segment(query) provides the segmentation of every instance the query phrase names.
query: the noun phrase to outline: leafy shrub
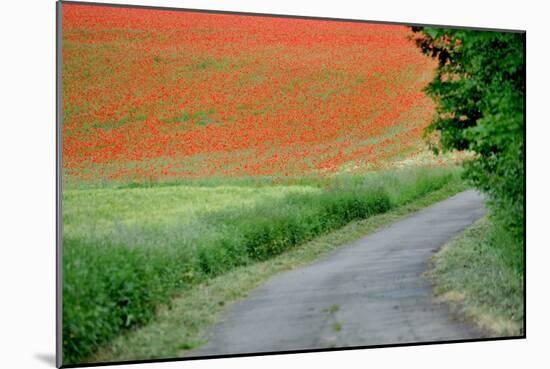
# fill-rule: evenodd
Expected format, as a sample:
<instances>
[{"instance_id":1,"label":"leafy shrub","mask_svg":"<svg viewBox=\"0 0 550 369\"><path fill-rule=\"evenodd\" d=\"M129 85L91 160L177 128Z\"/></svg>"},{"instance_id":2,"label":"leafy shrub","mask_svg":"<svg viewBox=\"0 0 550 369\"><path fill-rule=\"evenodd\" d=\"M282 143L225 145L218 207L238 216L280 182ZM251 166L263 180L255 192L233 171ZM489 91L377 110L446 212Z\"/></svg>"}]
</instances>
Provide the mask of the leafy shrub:
<instances>
[{"instance_id":1,"label":"leafy shrub","mask_svg":"<svg viewBox=\"0 0 550 369\"><path fill-rule=\"evenodd\" d=\"M519 272L523 271L525 183L525 115L525 33L501 32L412 27L417 34L416 42L424 53L436 58L439 63L435 76L426 89L427 93L437 102L437 114L426 133L438 133L439 139L433 142L435 150L468 150L475 153L475 157L465 165L465 176L479 189L488 194L495 246L502 248L502 253Z\"/></svg>"}]
</instances>

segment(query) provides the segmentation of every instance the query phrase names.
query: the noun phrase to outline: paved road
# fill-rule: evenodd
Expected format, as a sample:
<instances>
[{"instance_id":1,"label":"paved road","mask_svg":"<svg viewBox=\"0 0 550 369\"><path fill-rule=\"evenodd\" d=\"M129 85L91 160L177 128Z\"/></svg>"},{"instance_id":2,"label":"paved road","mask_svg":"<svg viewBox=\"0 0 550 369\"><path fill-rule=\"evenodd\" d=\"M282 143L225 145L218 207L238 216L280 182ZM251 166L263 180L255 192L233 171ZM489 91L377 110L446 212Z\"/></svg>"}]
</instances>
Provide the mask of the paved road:
<instances>
[{"instance_id":1,"label":"paved road","mask_svg":"<svg viewBox=\"0 0 550 369\"><path fill-rule=\"evenodd\" d=\"M455 319L444 305L434 303L429 283L420 275L427 269L430 256L456 233L464 229L484 214L483 198L475 191L466 191L426 208L334 252L306 267L279 274L251 293L247 299L230 306L224 316L223 321L211 330L208 343L190 354L195 356L299 350L445 340L479 338L483 335L467 323Z\"/></svg>"}]
</instances>

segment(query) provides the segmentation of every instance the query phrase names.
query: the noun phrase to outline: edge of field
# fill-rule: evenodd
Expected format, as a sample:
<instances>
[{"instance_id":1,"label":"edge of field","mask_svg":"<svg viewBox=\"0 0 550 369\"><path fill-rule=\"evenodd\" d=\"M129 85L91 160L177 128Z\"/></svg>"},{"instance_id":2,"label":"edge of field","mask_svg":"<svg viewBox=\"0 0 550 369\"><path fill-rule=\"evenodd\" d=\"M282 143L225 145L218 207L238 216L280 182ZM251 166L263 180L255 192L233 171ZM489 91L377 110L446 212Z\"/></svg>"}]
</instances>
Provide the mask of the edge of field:
<instances>
[{"instance_id":1,"label":"edge of field","mask_svg":"<svg viewBox=\"0 0 550 369\"><path fill-rule=\"evenodd\" d=\"M510 266L506 264L498 248L491 244L490 238L491 226L490 218L485 216L449 241L437 253L432 256L429 269L425 274L432 284L435 300L448 305L453 313L472 321L481 329L493 337L512 337L521 336L524 332L523 278L518 278L517 274Z\"/></svg>"},{"instance_id":2,"label":"edge of field","mask_svg":"<svg viewBox=\"0 0 550 369\"><path fill-rule=\"evenodd\" d=\"M307 265L331 251L425 207L449 197L468 188L462 181L449 183L440 189L414 200L410 203L381 214L358 221L354 221L337 230L309 241L268 260L237 268L227 273L182 291L178 296L174 298L169 306L159 308L155 318L151 323L124 333L102 347L84 362L98 363L182 357L191 350L205 343L208 328L219 321L222 312L226 306L246 297L248 293L278 273Z\"/></svg>"}]
</instances>

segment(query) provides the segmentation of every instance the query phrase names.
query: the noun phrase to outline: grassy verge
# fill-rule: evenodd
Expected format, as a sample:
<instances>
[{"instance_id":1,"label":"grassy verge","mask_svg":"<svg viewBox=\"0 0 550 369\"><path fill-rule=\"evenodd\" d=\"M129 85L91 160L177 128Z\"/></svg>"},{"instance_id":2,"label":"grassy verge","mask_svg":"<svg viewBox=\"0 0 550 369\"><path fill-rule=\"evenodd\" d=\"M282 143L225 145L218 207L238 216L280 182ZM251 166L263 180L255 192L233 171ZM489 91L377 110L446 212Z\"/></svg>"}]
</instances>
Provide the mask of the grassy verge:
<instances>
[{"instance_id":1,"label":"grassy verge","mask_svg":"<svg viewBox=\"0 0 550 369\"><path fill-rule=\"evenodd\" d=\"M310 178L304 183L284 185L241 181L235 186L231 182L221 186L216 184L160 186L125 188L76 189L63 192L63 338L64 364L76 363L89 356L98 348L124 331L148 322L153 318L158 307L171 301L173 294L244 266L267 260L308 241L339 228L353 221L364 219L389 211L446 186L460 185L458 168L433 168L377 173L364 177L344 176L316 181Z\"/></svg>"},{"instance_id":2,"label":"grassy verge","mask_svg":"<svg viewBox=\"0 0 550 369\"><path fill-rule=\"evenodd\" d=\"M450 304L453 309L473 320L483 330L488 332L493 336L517 336L523 334L523 276L521 272L510 265L499 247L494 246L493 231L492 226L487 218L483 218L447 244L433 258L433 267L429 274L429 278L433 281L435 295L439 300Z\"/></svg>"},{"instance_id":3,"label":"grassy verge","mask_svg":"<svg viewBox=\"0 0 550 369\"><path fill-rule=\"evenodd\" d=\"M323 255L341 246L376 230L384 225L392 223L409 214L448 197L465 189L465 184L454 179L441 188L382 214L375 215L366 219L354 221L335 231L318 237L267 260L236 268L222 276L213 278L181 291L179 295L173 298L170 305L159 309L154 320L149 324L127 332L101 348L92 356L87 359L91 362L105 362L185 356L186 352L204 343L207 328L216 322L226 305L245 297L246 294L275 274L311 263Z\"/></svg>"}]
</instances>

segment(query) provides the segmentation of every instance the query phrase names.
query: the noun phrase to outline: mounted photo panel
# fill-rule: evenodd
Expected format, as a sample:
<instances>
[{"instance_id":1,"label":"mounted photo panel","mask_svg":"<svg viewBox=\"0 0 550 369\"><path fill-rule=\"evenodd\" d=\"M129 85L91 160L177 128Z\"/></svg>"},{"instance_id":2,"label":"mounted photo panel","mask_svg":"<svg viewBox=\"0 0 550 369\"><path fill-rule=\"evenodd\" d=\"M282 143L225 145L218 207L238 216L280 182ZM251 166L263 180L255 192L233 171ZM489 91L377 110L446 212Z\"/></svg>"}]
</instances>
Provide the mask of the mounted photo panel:
<instances>
[{"instance_id":1,"label":"mounted photo panel","mask_svg":"<svg viewBox=\"0 0 550 369\"><path fill-rule=\"evenodd\" d=\"M57 4L57 49L58 271L57 364L62 367L304 352L518 338L525 338L525 31L518 31L269 14L260 14L62 1Z\"/></svg>"}]
</instances>

